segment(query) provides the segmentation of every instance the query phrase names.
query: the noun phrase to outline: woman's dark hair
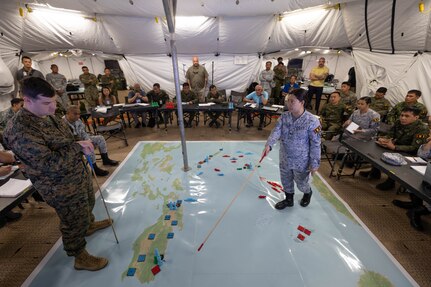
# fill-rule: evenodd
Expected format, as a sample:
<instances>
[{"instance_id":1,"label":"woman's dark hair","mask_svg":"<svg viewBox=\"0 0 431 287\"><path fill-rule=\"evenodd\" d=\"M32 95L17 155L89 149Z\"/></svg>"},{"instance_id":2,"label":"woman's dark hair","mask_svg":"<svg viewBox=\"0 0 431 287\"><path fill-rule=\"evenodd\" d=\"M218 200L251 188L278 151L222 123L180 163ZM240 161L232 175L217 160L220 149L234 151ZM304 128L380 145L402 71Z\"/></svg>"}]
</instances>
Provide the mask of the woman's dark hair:
<instances>
[{"instance_id":1,"label":"woman's dark hair","mask_svg":"<svg viewBox=\"0 0 431 287\"><path fill-rule=\"evenodd\" d=\"M371 97L365 96L367 97L362 97L358 100L362 100L365 101L367 105L371 104Z\"/></svg>"},{"instance_id":2,"label":"woman's dark hair","mask_svg":"<svg viewBox=\"0 0 431 287\"><path fill-rule=\"evenodd\" d=\"M299 88L300 89L295 89L290 92L290 94L292 94L296 97L299 102L303 101L305 102L307 95L307 91L305 89Z\"/></svg>"}]
</instances>

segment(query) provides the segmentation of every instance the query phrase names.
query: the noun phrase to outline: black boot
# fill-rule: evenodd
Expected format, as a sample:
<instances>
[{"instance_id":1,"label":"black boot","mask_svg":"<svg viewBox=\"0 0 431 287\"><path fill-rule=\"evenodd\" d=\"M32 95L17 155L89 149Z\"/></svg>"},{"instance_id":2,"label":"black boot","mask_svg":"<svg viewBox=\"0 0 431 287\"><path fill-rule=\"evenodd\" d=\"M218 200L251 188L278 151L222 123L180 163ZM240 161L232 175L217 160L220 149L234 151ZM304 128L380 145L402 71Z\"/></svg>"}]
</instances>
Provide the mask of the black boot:
<instances>
[{"instance_id":1,"label":"black boot","mask_svg":"<svg viewBox=\"0 0 431 287\"><path fill-rule=\"evenodd\" d=\"M93 163L94 170L96 175L99 176L107 176L109 173L109 171L105 170L99 168L96 163Z\"/></svg>"},{"instance_id":2,"label":"black boot","mask_svg":"<svg viewBox=\"0 0 431 287\"><path fill-rule=\"evenodd\" d=\"M300 202L300 205L303 207L307 207L309 204L311 200L312 192L312 191L311 189L309 193L304 193L303 197Z\"/></svg>"},{"instance_id":3,"label":"black boot","mask_svg":"<svg viewBox=\"0 0 431 287\"><path fill-rule=\"evenodd\" d=\"M277 203L275 206L276 209L281 210L287 207L292 207L294 204L294 199L293 201L294 195L294 193L286 193L286 198L283 200Z\"/></svg>"},{"instance_id":4,"label":"black boot","mask_svg":"<svg viewBox=\"0 0 431 287\"><path fill-rule=\"evenodd\" d=\"M409 193L410 199L412 201L408 201L394 200L391 202L396 206L405 209L410 209L422 206L423 202L423 200L414 194L413 193Z\"/></svg>"},{"instance_id":5,"label":"black boot","mask_svg":"<svg viewBox=\"0 0 431 287\"><path fill-rule=\"evenodd\" d=\"M107 153L101 153L102 161L103 161L103 165L107 165L116 166L120 163L118 161L112 160L109 158Z\"/></svg>"},{"instance_id":6,"label":"black boot","mask_svg":"<svg viewBox=\"0 0 431 287\"><path fill-rule=\"evenodd\" d=\"M430 214L430 212L425 206L421 206L419 207L413 208L407 211L407 213L406 213L410 220L410 223L412 227L419 231L423 231L423 227L422 223L421 216L424 215Z\"/></svg>"},{"instance_id":7,"label":"black boot","mask_svg":"<svg viewBox=\"0 0 431 287\"><path fill-rule=\"evenodd\" d=\"M395 187L395 181L393 179L389 178L387 180L382 183L376 185L376 188L380 190L385 191L392 189Z\"/></svg>"}]
</instances>

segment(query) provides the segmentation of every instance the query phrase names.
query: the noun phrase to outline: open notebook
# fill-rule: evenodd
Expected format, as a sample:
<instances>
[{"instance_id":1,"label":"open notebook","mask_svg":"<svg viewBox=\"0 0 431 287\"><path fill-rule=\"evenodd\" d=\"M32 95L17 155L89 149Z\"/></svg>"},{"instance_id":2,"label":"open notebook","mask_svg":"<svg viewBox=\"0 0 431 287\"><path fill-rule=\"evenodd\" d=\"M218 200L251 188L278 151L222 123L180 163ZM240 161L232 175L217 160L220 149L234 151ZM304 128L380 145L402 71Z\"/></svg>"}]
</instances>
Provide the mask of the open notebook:
<instances>
[{"instance_id":1,"label":"open notebook","mask_svg":"<svg viewBox=\"0 0 431 287\"><path fill-rule=\"evenodd\" d=\"M32 184L30 180L29 179L25 180L23 180L11 178L10 180L1 186L0 187L0 197L16 197L18 196L32 186Z\"/></svg>"}]
</instances>

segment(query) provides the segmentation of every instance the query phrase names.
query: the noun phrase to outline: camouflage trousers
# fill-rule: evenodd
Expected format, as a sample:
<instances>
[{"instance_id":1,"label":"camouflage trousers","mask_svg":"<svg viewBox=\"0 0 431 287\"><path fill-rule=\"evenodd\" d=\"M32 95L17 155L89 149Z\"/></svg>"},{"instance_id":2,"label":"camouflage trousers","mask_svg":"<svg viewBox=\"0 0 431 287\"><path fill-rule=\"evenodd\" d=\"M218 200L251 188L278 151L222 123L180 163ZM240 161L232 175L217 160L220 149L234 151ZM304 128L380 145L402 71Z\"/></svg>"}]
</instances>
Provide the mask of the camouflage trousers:
<instances>
[{"instance_id":1,"label":"camouflage trousers","mask_svg":"<svg viewBox=\"0 0 431 287\"><path fill-rule=\"evenodd\" d=\"M341 124L337 122L323 122L322 125L322 129L323 131L327 131L327 133L323 133L325 139L327 140L331 140L333 136L334 136L341 131Z\"/></svg>"},{"instance_id":2,"label":"camouflage trousers","mask_svg":"<svg viewBox=\"0 0 431 287\"><path fill-rule=\"evenodd\" d=\"M92 141L93 145L98 147L100 154L107 153L107 148L106 141L102 135L96 135L94 136L90 136L90 140ZM91 155L92 162L95 163L96 161L96 157L94 151Z\"/></svg>"},{"instance_id":3,"label":"camouflage trousers","mask_svg":"<svg viewBox=\"0 0 431 287\"><path fill-rule=\"evenodd\" d=\"M309 171L302 172L304 171L299 171L291 169L287 169L280 167L280 172L281 180L285 193L294 193L294 183L296 183L298 189L304 193L308 193L312 190L309 183L310 173Z\"/></svg>"},{"instance_id":4,"label":"camouflage trousers","mask_svg":"<svg viewBox=\"0 0 431 287\"><path fill-rule=\"evenodd\" d=\"M85 235L90 225L95 219L92 212L95 202L95 196L91 179L87 170L82 169L82 174L66 178L62 181L55 181L47 188L38 189L38 190L47 204L54 208L60 220L60 230L62 234L62 238L64 249L69 256L75 256L85 249L86 244Z\"/></svg>"}]
</instances>

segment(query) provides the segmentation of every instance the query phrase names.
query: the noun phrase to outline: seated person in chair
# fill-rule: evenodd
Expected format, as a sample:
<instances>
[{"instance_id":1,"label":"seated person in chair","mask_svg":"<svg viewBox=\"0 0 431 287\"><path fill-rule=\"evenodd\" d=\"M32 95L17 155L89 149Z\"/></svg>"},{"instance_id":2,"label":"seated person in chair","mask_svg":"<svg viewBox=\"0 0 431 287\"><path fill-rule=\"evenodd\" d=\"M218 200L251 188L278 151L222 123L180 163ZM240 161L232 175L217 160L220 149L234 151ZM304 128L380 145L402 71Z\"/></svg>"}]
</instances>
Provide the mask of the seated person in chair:
<instances>
[{"instance_id":1,"label":"seated person in chair","mask_svg":"<svg viewBox=\"0 0 431 287\"><path fill-rule=\"evenodd\" d=\"M381 117L381 121L384 122L389 111L391 107L391 106L390 102L385 98L386 91L387 93L387 88L383 87L379 87L375 93L375 96L371 98L371 101L370 108L379 113Z\"/></svg>"},{"instance_id":2,"label":"seated person in chair","mask_svg":"<svg viewBox=\"0 0 431 287\"><path fill-rule=\"evenodd\" d=\"M409 217L411 226L419 231L423 231L424 229L422 224L421 215L427 215L431 213L431 205L423 200L413 193L409 191L409 196L411 201L392 200L392 203L396 206L408 210L406 214ZM417 155L425 160L431 160L431 137L428 137L426 144L421 145L418 150Z\"/></svg>"},{"instance_id":3,"label":"seated person in chair","mask_svg":"<svg viewBox=\"0 0 431 287\"><path fill-rule=\"evenodd\" d=\"M183 88L181 92L181 95L182 103L188 104L186 105L198 104L199 99L193 91L191 91L190 86L186 81L184 84L183 82ZM184 123L184 127L187 128L191 128L192 126L193 120L195 119L197 112L188 112L183 114L184 118L183 117Z\"/></svg>"},{"instance_id":4,"label":"seated person in chair","mask_svg":"<svg viewBox=\"0 0 431 287\"><path fill-rule=\"evenodd\" d=\"M348 82L343 82L340 89L341 101L346 107L346 112L347 116L350 116L353 112L356 106L357 98L355 93L350 90L350 83Z\"/></svg>"},{"instance_id":5,"label":"seated person in chair","mask_svg":"<svg viewBox=\"0 0 431 287\"><path fill-rule=\"evenodd\" d=\"M133 86L133 90L130 91L128 95L127 103L129 104L140 103L148 103L148 98L145 92L142 88L141 90L140 84L136 83ZM142 127L146 127L145 121L146 117L146 113L144 112L131 112L133 118L135 123L135 128L140 128L141 124L139 121L139 115L140 115L142 119Z\"/></svg>"},{"instance_id":6,"label":"seated person in chair","mask_svg":"<svg viewBox=\"0 0 431 287\"><path fill-rule=\"evenodd\" d=\"M117 104L116 99L114 95L113 96L109 87L104 87L103 86L101 95L99 97L99 106L107 106L109 107L114 105ZM115 117L110 117L112 118L107 118L103 125L107 125L110 122L115 120Z\"/></svg>"},{"instance_id":7,"label":"seated person in chair","mask_svg":"<svg viewBox=\"0 0 431 287\"><path fill-rule=\"evenodd\" d=\"M210 90L208 93L207 97L207 101L219 104L226 102L226 98L218 91L216 86L212 84L209 88ZM219 118L222 113L221 112L217 112L211 111L212 112L208 112L209 118L210 116L211 121L209 124L210 128L211 127L215 125L217 129L218 128L220 127L220 124L217 119Z\"/></svg>"},{"instance_id":8,"label":"seated person in chair","mask_svg":"<svg viewBox=\"0 0 431 287\"><path fill-rule=\"evenodd\" d=\"M361 97L357 102L357 108L352 114L349 118L344 124L343 127L347 127L349 125L353 122L360 126L355 130L353 131L355 135L363 139L370 139L377 134L380 121L380 115L373 110L368 107L371 102L371 97ZM344 133L348 136L349 136L349 133Z\"/></svg>"},{"instance_id":9,"label":"seated person in chair","mask_svg":"<svg viewBox=\"0 0 431 287\"><path fill-rule=\"evenodd\" d=\"M24 100L20 98L14 98L9 102L11 103L11 107L1 112L0 113L0 131L3 131L6 126L7 122L23 107Z\"/></svg>"},{"instance_id":10,"label":"seated person in chair","mask_svg":"<svg viewBox=\"0 0 431 287\"><path fill-rule=\"evenodd\" d=\"M161 107L167 102L169 101L169 97L166 91L161 89L160 90L160 85L159 83L155 83L154 85L153 83L153 89L147 93L147 96L150 103L154 103L155 102ZM164 122L164 120L161 112L157 111L159 122L159 124ZM150 120L148 121L152 121L153 115L154 114L150 114Z\"/></svg>"},{"instance_id":11,"label":"seated person in chair","mask_svg":"<svg viewBox=\"0 0 431 287\"><path fill-rule=\"evenodd\" d=\"M103 165L117 166L119 161L111 160L108 156L107 145L105 140L102 135L89 135L85 130L85 126L80 119L80 109L76 106L72 105L68 107L66 115L63 117L63 121L65 122L72 132L74 136L77 141L86 140L90 140L94 145L98 147L101 154ZM109 174L109 172L98 167L96 163L96 158L94 152L91 155L92 162L95 172L97 176L105 176Z\"/></svg>"},{"instance_id":12,"label":"seated person in chair","mask_svg":"<svg viewBox=\"0 0 431 287\"><path fill-rule=\"evenodd\" d=\"M298 83L297 82L297 77L294 75L292 75L289 82L285 84L283 89L282 92L283 97L284 97L290 92L294 89L299 89L300 87Z\"/></svg>"},{"instance_id":13,"label":"seated person in chair","mask_svg":"<svg viewBox=\"0 0 431 287\"><path fill-rule=\"evenodd\" d=\"M427 116L428 112L426 106L419 102L418 101L422 94L421 91L417 90L410 90L405 97L405 101L401 102L397 104L391 109L387 115L387 123L392 125L397 120L398 120L403 109L403 108L408 107L412 107L418 110L419 112L419 119L426 123L428 123L428 118Z\"/></svg>"},{"instance_id":14,"label":"seated person in chair","mask_svg":"<svg viewBox=\"0 0 431 287\"><path fill-rule=\"evenodd\" d=\"M378 138L377 144L395 152L402 152L411 154L415 154L420 146L425 143L429 135L429 129L423 122L419 120L420 110L413 107L405 107L402 111L400 117L391 128L387 136ZM381 175L380 170L374 167L369 171L360 171L360 176L367 177L370 179L379 179ZM380 190L389 190L395 187L395 181L389 177L386 181L377 185L376 188Z\"/></svg>"},{"instance_id":15,"label":"seated person in chair","mask_svg":"<svg viewBox=\"0 0 431 287\"><path fill-rule=\"evenodd\" d=\"M330 96L329 102L323 107L320 113L322 128L323 131L327 131L324 134L324 138L327 140L331 140L333 136L341 132L343 121L343 117L345 110L345 105L341 101L341 97L339 92L335 90Z\"/></svg>"},{"instance_id":16,"label":"seated person in chair","mask_svg":"<svg viewBox=\"0 0 431 287\"><path fill-rule=\"evenodd\" d=\"M259 105L266 105L268 102L268 95L266 91L263 91L263 87L260 85L255 86L255 91L247 95L243 100L244 102L249 103L255 103ZM246 127L248 127L248 128L253 126L252 117L251 113L247 113L247 123ZM262 130L263 126L264 116L264 114L260 114L260 118L259 123L258 130Z\"/></svg>"}]
</instances>

